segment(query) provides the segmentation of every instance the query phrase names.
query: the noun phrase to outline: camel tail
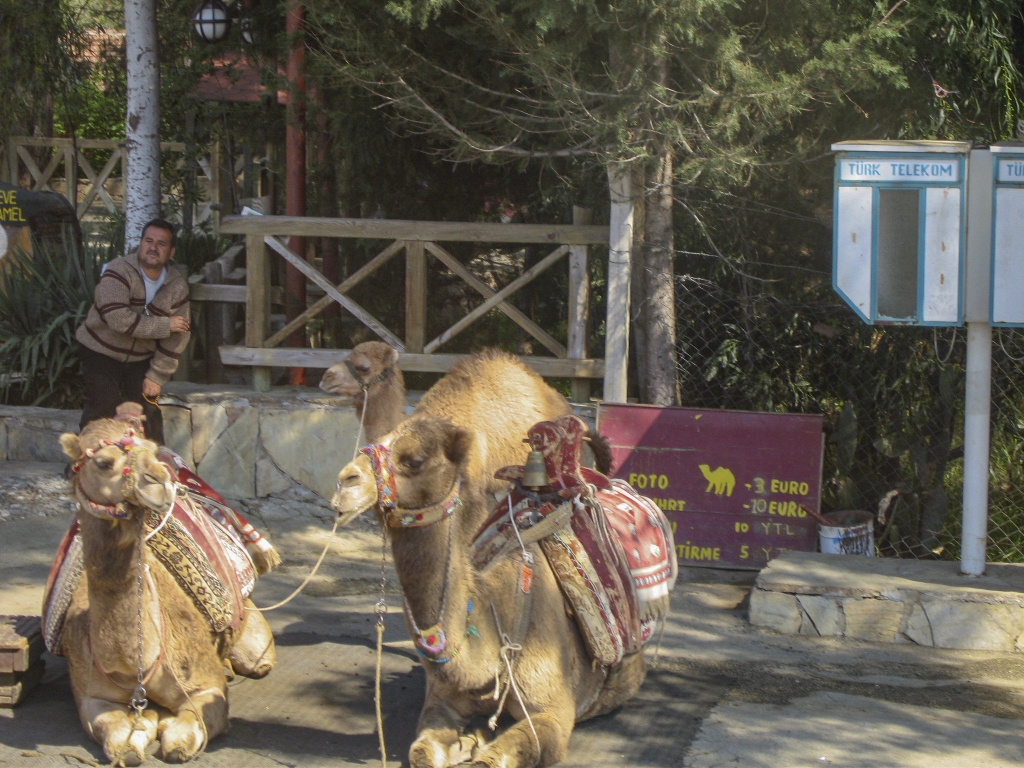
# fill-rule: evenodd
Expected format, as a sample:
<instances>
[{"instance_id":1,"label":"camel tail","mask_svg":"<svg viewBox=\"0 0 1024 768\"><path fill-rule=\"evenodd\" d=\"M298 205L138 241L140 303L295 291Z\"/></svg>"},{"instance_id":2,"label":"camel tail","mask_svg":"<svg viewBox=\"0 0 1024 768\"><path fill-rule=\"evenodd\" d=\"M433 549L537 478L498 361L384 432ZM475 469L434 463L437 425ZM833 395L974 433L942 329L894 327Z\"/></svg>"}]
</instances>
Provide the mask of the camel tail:
<instances>
[{"instance_id":1,"label":"camel tail","mask_svg":"<svg viewBox=\"0 0 1024 768\"><path fill-rule=\"evenodd\" d=\"M613 469L613 461L610 442L608 438L593 430L589 430L586 438L590 445L594 458L595 469L602 474L607 476L611 476Z\"/></svg>"}]
</instances>

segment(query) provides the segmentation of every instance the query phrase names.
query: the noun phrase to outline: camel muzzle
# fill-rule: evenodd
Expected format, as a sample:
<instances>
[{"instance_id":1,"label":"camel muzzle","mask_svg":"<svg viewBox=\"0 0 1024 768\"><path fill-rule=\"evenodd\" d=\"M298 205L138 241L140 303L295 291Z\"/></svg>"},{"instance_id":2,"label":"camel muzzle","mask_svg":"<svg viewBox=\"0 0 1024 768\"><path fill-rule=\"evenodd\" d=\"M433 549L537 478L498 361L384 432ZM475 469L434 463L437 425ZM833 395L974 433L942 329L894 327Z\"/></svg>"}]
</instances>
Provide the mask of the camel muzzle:
<instances>
[{"instance_id":1,"label":"camel muzzle","mask_svg":"<svg viewBox=\"0 0 1024 768\"><path fill-rule=\"evenodd\" d=\"M367 456L361 455L345 466L339 473L336 491L330 503L339 517L339 525L346 525L363 512L375 506L378 501L377 486L371 462Z\"/></svg>"}]
</instances>

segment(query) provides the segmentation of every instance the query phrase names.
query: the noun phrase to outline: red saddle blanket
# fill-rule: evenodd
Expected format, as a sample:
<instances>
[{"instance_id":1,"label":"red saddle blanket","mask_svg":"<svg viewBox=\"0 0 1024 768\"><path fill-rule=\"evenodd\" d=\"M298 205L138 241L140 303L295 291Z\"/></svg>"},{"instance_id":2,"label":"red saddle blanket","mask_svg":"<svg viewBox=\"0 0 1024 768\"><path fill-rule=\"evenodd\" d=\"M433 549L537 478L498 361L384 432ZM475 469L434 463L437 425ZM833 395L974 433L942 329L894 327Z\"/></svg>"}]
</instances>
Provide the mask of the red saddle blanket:
<instances>
[{"instance_id":1,"label":"red saddle blanket","mask_svg":"<svg viewBox=\"0 0 1024 768\"><path fill-rule=\"evenodd\" d=\"M580 466L580 452L587 425L575 416L565 416L554 422L541 422L529 430L530 444L543 455L549 483L535 492L522 488L523 467L505 467L495 475L513 482L508 498L499 503L474 541L474 565L480 569L527 544L538 542L568 599L592 658L608 666L641 649L650 637L655 620L667 611L669 593L676 579L677 565L670 526L658 506L638 494L627 484Z\"/></svg>"},{"instance_id":2,"label":"red saddle blanket","mask_svg":"<svg viewBox=\"0 0 1024 768\"><path fill-rule=\"evenodd\" d=\"M175 454L162 449L158 457L170 470L178 492L172 512L167 518L153 510L144 510L144 523L148 532L157 531L147 544L151 553L164 565L203 615L214 633L220 633L229 628L237 629L243 617L244 602L253 589L256 575L253 563L244 543L254 535L266 548L270 545L211 488L191 472ZM50 570L43 602L43 631L46 647L52 654L61 655L61 643L65 616L84 569L79 525L76 517L62 539Z\"/></svg>"}]
</instances>

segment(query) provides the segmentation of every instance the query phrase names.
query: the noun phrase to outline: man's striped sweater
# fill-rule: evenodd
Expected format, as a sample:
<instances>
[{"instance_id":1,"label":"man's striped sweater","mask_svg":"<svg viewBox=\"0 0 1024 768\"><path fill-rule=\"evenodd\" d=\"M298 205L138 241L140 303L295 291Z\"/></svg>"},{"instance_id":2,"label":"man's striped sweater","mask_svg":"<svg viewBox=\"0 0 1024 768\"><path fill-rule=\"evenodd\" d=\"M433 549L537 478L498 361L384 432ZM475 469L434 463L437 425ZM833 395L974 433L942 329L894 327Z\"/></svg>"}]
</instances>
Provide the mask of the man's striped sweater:
<instances>
[{"instance_id":1,"label":"man's striped sweater","mask_svg":"<svg viewBox=\"0 0 1024 768\"><path fill-rule=\"evenodd\" d=\"M180 355L189 341L189 332L170 333L170 316L189 316L189 288L183 272L169 264L165 282L147 307L145 287L137 255L133 254L110 262L97 284L92 305L85 320L76 331L76 338L83 346L121 362L135 362L152 358L146 377L162 387L176 370Z\"/></svg>"}]
</instances>

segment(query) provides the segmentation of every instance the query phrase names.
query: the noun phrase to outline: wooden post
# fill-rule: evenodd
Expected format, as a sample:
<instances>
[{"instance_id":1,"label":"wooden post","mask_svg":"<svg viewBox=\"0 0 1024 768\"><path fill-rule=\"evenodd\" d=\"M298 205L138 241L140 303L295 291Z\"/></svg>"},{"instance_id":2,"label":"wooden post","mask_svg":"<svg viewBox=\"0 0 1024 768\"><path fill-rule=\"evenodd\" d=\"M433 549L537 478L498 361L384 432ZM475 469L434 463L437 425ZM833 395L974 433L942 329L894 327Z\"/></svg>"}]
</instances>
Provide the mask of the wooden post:
<instances>
[{"instance_id":1,"label":"wooden post","mask_svg":"<svg viewBox=\"0 0 1024 768\"><path fill-rule=\"evenodd\" d=\"M213 142L210 152L209 166L210 182L210 204L212 224L214 233L219 233L221 214L221 175L221 143L218 139Z\"/></svg>"},{"instance_id":2,"label":"wooden post","mask_svg":"<svg viewBox=\"0 0 1024 768\"><path fill-rule=\"evenodd\" d=\"M269 332L271 307L270 298L270 258L262 236L250 234L246 236L246 334L245 343L247 347L261 347ZM252 369L253 389L258 392L270 391L271 381L271 368L255 365Z\"/></svg>"},{"instance_id":3,"label":"wooden post","mask_svg":"<svg viewBox=\"0 0 1024 768\"><path fill-rule=\"evenodd\" d=\"M17 147L13 137L8 137L7 142L7 155L9 179L9 183L19 186L18 169L18 160Z\"/></svg>"},{"instance_id":4,"label":"wooden post","mask_svg":"<svg viewBox=\"0 0 1024 768\"><path fill-rule=\"evenodd\" d=\"M219 354L219 347L231 341L224 336L223 330L224 326L225 304L218 302L207 302L206 311L205 334L205 347L207 351L206 364L206 377L207 383L223 383L225 379L224 374L224 367ZM223 283L223 271L221 263L212 260L203 266L204 283L208 285L217 285Z\"/></svg>"},{"instance_id":5,"label":"wooden post","mask_svg":"<svg viewBox=\"0 0 1024 768\"><path fill-rule=\"evenodd\" d=\"M589 292L588 257L588 245L574 245L570 247L569 262L569 297L568 342L567 357L574 359L583 359L587 357ZM571 382L571 398L572 402L587 403L590 397L590 380L585 378L573 378ZM573 225L591 225L593 210L573 205Z\"/></svg>"},{"instance_id":6,"label":"wooden post","mask_svg":"<svg viewBox=\"0 0 1024 768\"><path fill-rule=\"evenodd\" d=\"M633 198L630 167L625 164L611 163L608 168L610 203L609 251L604 390L603 398L607 402L626 402L628 378L628 352L630 297L630 253L633 236Z\"/></svg>"},{"instance_id":7,"label":"wooden post","mask_svg":"<svg viewBox=\"0 0 1024 768\"><path fill-rule=\"evenodd\" d=\"M406 255L406 351L410 353L421 353L424 347L425 337L426 304L427 292L426 257L423 241L407 241L405 245Z\"/></svg>"},{"instance_id":8,"label":"wooden post","mask_svg":"<svg viewBox=\"0 0 1024 768\"><path fill-rule=\"evenodd\" d=\"M67 147L64 152L65 158L64 162L65 166L66 197L71 204L77 211L78 203L77 197L78 165L78 157L74 147Z\"/></svg>"}]
</instances>

